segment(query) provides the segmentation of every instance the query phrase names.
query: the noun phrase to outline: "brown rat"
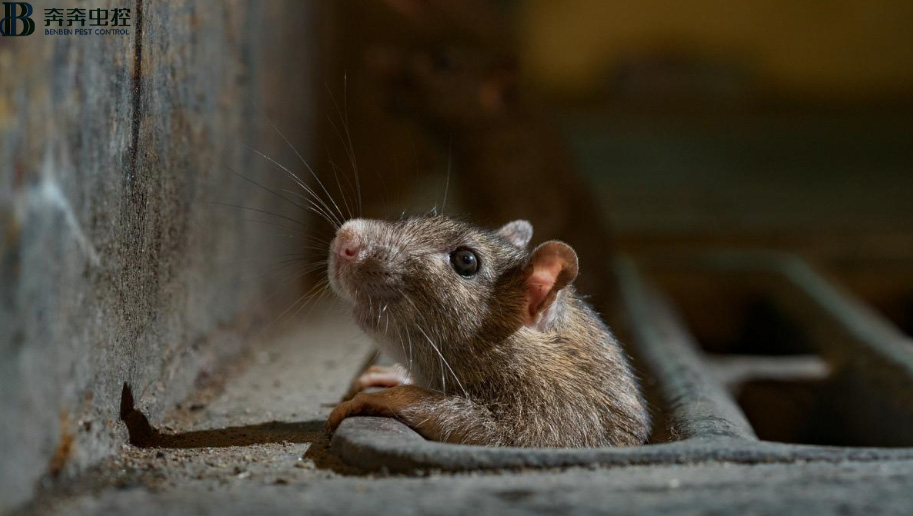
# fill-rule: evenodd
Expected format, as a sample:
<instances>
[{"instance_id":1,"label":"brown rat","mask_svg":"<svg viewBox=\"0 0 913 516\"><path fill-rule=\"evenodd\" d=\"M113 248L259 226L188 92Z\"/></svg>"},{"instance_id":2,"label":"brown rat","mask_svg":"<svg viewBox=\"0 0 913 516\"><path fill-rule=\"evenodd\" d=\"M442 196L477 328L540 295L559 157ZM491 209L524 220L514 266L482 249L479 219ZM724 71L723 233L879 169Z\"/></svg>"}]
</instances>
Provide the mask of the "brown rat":
<instances>
[{"instance_id":1,"label":"brown rat","mask_svg":"<svg viewBox=\"0 0 913 516\"><path fill-rule=\"evenodd\" d=\"M383 350L397 359L400 370L372 369L362 376L356 387L384 386L389 388L373 393L362 392L337 406L326 423L332 431L345 417L357 415L394 416L430 440L497 446L574 447L641 445L647 437L649 422L640 390L622 348L592 309L578 297L572 284L578 273L577 254L565 243L550 240L528 251L533 226L521 219L492 232L440 215L390 221L358 219L347 221L337 232L330 249L328 275L332 289L351 305L356 322Z\"/></svg>"},{"instance_id":2,"label":"brown rat","mask_svg":"<svg viewBox=\"0 0 913 516\"><path fill-rule=\"evenodd\" d=\"M611 235L605 216L606 208L600 207L584 177L576 169L573 157L540 103L536 102L521 83L511 42L503 29L507 25L490 2L478 0L468 3L445 0L384 0L406 18L423 37L419 43L379 46L368 53L367 66L379 80L383 99L392 113L417 121L454 160L453 182L464 211L482 224L519 217L530 220L544 239L560 238L572 245L587 263L596 264L611 252ZM577 286L603 309L613 286L607 267L593 267Z\"/></svg>"}]
</instances>

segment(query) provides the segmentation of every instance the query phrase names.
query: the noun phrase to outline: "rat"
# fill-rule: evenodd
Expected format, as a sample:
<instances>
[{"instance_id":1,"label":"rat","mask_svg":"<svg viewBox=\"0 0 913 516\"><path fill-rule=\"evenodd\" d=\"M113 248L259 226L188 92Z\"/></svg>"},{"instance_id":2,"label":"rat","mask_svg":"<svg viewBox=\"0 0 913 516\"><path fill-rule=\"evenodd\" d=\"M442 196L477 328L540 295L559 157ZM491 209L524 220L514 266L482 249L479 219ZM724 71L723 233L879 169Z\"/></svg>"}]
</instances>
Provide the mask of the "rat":
<instances>
[{"instance_id":1,"label":"rat","mask_svg":"<svg viewBox=\"0 0 913 516\"><path fill-rule=\"evenodd\" d=\"M469 213L475 221L490 223L520 216L532 222L544 239L559 238L571 244L586 262L596 264L611 254L612 238L604 207L598 202L551 118L522 82L506 21L489 2L478 0L463 3L446 0L386 0L422 37L418 43L376 45L366 53L366 67L379 85L378 92L389 113L416 123L453 159L454 182L463 213ZM601 308L606 309L616 288L608 267L594 267L576 286Z\"/></svg>"},{"instance_id":2,"label":"rat","mask_svg":"<svg viewBox=\"0 0 913 516\"><path fill-rule=\"evenodd\" d=\"M493 232L444 215L429 215L391 221L353 218L340 227L329 247L328 276L332 290L351 306L355 321L398 365L392 368L371 367L354 384L354 396L336 406L326 424L333 432L344 418L361 415L388 416L400 420L428 440L492 446L549 447L639 446L647 439L649 419L639 384L619 343L591 307L573 289L579 267L577 254L568 244L553 239L528 250L533 225L518 219ZM386 387L373 393L363 390L370 387Z\"/></svg>"}]
</instances>

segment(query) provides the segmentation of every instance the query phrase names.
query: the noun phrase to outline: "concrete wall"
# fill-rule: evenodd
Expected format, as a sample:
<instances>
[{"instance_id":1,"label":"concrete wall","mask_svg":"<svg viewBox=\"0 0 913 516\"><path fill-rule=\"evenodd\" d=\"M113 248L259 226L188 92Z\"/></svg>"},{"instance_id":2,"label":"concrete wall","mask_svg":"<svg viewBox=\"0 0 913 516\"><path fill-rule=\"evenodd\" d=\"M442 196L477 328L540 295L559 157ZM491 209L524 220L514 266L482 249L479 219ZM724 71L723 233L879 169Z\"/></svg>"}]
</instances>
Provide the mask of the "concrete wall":
<instances>
[{"instance_id":1,"label":"concrete wall","mask_svg":"<svg viewBox=\"0 0 913 516\"><path fill-rule=\"evenodd\" d=\"M254 207L300 218L304 215L232 173L231 169L271 185L290 185L243 143L293 166L292 155L257 108L266 112L307 157L314 112L313 78L320 25L316 4L301 1L135 2L97 0L80 8L132 8L129 36L45 36L43 7L35 4L36 31L32 36L0 39L0 439L0 511L30 498L37 486L80 470L119 449L127 434L117 415L125 383L153 423L191 388L195 379L250 343L253 329L270 318L284 294L295 295L300 287L286 275L265 275L253 257L265 262L290 248L265 225L245 222L252 217L295 226L287 221L213 202ZM58 2L54 7L71 8L77 2Z\"/></svg>"}]
</instances>

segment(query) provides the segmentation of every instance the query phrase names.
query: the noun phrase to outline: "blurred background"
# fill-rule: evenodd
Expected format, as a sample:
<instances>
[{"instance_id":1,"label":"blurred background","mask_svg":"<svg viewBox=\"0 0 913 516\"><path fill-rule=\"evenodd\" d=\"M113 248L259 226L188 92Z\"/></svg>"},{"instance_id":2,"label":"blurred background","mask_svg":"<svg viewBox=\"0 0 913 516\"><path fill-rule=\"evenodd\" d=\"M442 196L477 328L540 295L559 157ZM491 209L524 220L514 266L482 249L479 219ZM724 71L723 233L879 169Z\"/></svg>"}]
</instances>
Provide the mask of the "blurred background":
<instances>
[{"instance_id":1,"label":"blurred background","mask_svg":"<svg viewBox=\"0 0 913 516\"><path fill-rule=\"evenodd\" d=\"M633 4L595 0L468 1L452 7L436 1L391 0L371 2L341 1L333 5L327 77L337 96L345 76L353 146L361 167L367 213L389 217L406 208L438 206L450 171L450 210L481 223L501 224L472 199L488 188L503 200L517 195L517 185L527 180L549 191L556 175L579 174L596 200L609 236L606 240L572 202L538 211L548 218L563 210L572 213L570 225L586 226L607 257L614 251L673 258L669 252L714 248L782 249L821 263L829 273L909 331L913 324L913 27L913 3L903 0L804 2L753 0L736 4L715 0L686 3L662 1ZM546 125L558 132L538 139L528 134L530 148L555 139L570 149L569 167L554 168L554 159L539 172L530 167L507 184L469 176L457 148L461 133L488 134L485 120L454 126L434 121L435 101L418 100L421 110L398 109L389 99L422 97L414 76L391 87L376 65L378 50L405 52L412 66L427 60L425 74L444 77L433 98L449 98L498 76L507 61L527 109L546 114L529 127L538 135ZM335 131L323 131L323 146L331 155L345 156ZM473 182L471 187L454 188L461 180ZM535 217L514 207L517 216Z\"/></svg>"},{"instance_id":2,"label":"blurred background","mask_svg":"<svg viewBox=\"0 0 913 516\"><path fill-rule=\"evenodd\" d=\"M901 245L909 252L913 215L908 201L913 185L913 4L904 0L801 2L756 0L736 4L715 0L686 3L655 1L635 5L597 0L469 2L436 18L430 2L337 2L333 16L335 52L327 76L338 93L338 79L347 73L349 110L357 155L367 171L387 179L446 169L448 146L383 110L377 84L362 62L377 47L441 47L466 43L515 55L522 87L552 114L577 163L605 204L619 247L688 241L732 245L819 246L847 251L890 252ZM368 195L400 195L414 183L407 180L390 180L387 194L380 188L365 188Z\"/></svg>"}]
</instances>

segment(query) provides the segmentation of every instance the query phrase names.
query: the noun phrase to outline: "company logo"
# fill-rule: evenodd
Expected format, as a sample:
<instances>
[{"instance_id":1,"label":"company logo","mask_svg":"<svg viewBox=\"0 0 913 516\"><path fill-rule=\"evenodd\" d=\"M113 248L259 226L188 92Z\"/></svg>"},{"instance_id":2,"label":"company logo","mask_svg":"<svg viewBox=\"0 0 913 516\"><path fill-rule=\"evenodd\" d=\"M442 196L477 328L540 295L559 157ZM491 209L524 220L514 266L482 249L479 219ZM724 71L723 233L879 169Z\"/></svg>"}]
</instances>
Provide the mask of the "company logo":
<instances>
[{"instance_id":1,"label":"company logo","mask_svg":"<svg viewBox=\"0 0 913 516\"><path fill-rule=\"evenodd\" d=\"M130 36L131 8L100 9L76 8L44 8L44 34L52 36L105 36L109 35L120 36ZM3 18L0 18L0 36L27 36L35 33L36 23L32 18L34 10L31 3L24 2L1 2L3 7Z\"/></svg>"},{"instance_id":2,"label":"company logo","mask_svg":"<svg viewBox=\"0 0 913 516\"><path fill-rule=\"evenodd\" d=\"M30 18L33 12L31 4L23 2L3 2L4 10L4 16L0 22L0 33L4 36L27 36L32 34L35 29L35 22ZM20 21L23 28L21 32L17 31L20 25Z\"/></svg>"}]
</instances>

